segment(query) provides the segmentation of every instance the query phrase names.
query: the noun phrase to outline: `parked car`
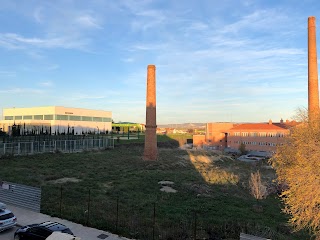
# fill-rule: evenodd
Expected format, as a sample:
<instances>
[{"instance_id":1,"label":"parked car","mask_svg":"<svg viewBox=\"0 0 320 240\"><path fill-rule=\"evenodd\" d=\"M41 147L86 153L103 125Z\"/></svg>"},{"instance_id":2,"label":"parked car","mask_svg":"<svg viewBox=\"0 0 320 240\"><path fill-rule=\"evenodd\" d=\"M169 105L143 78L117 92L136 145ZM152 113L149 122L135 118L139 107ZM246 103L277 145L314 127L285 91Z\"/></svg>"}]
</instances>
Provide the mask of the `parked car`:
<instances>
[{"instance_id":1,"label":"parked car","mask_svg":"<svg viewBox=\"0 0 320 240\"><path fill-rule=\"evenodd\" d=\"M230 154L235 156L236 155L240 155L241 154L240 150L231 148L230 147L226 147L225 149L224 147L224 153Z\"/></svg>"},{"instance_id":2,"label":"parked car","mask_svg":"<svg viewBox=\"0 0 320 240\"><path fill-rule=\"evenodd\" d=\"M8 209L7 209L5 204L0 202L0 232L13 227L16 226L17 219L13 213Z\"/></svg>"},{"instance_id":3,"label":"parked car","mask_svg":"<svg viewBox=\"0 0 320 240\"><path fill-rule=\"evenodd\" d=\"M58 232L54 232L45 240L81 240L81 238L77 237L74 236L69 234Z\"/></svg>"},{"instance_id":4,"label":"parked car","mask_svg":"<svg viewBox=\"0 0 320 240\"><path fill-rule=\"evenodd\" d=\"M242 161L251 162L255 162L260 161L266 158L261 157L258 157L253 155L247 154L249 155L243 155L237 158L238 160Z\"/></svg>"},{"instance_id":5,"label":"parked car","mask_svg":"<svg viewBox=\"0 0 320 240\"><path fill-rule=\"evenodd\" d=\"M72 231L69 228L62 224L56 222L52 222L48 221L43 223L37 224L33 224L22 227L15 231L14 238L16 240L44 240L48 237L54 232L59 232L66 233L72 235L73 235Z\"/></svg>"}]
</instances>

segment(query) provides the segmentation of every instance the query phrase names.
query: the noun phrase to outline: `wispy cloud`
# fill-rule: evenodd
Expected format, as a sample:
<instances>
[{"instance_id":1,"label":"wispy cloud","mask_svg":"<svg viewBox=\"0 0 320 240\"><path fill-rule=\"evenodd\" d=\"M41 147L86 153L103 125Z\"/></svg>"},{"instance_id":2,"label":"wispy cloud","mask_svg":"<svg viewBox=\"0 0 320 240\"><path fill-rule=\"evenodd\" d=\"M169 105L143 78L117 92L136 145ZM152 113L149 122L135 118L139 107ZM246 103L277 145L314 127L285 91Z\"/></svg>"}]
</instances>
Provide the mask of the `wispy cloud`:
<instances>
[{"instance_id":1,"label":"wispy cloud","mask_svg":"<svg viewBox=\"0 0 320 240\"><path fill-rule=\"evenodd\" d=\"M42 48L55 48L76 49L83 49L88 43L88 39L70 39L62 37L48 38L30 38L24 37L18 34L12 33L3 33L5 34L0 34L0 46L10 49L26 49L31 46L33 47Z\"/></svg>"},{"instance_id":2,"label":"wispy cloud","mask_svg":"<svg viewBox=\"0 0 320 240\"><path fill-rule=\"evenodd\" d=\"M51 81L45 81L41 82L38 84L44 87L50 87L54 86L53 82Z\"/></svg>"},{"instance_id":3,"label":"wispy cloud","mask_svg":"<svg viewBox=\"0 0 320 240\"><path fill-rule=\"evenodd\" d=\"M8 89L4 89L0 90L0 93L9 94L41 94L45 93L45 91L41 89L27 88L12 88Z\"/></svg>"},{"instance_id":4,"label":"wispy cloud","mask_svg":"<svg viewBox=\"0 0 320 240\"><path fill-rule=\"evenodd\" d=\"M99 29L103 28L98 24L97 18L96 20L93 16L86 14L81 16L80 16L75 19L75 21L81 25L82 26L88 28L94 28Z\"/></svg>"}]
</instances>

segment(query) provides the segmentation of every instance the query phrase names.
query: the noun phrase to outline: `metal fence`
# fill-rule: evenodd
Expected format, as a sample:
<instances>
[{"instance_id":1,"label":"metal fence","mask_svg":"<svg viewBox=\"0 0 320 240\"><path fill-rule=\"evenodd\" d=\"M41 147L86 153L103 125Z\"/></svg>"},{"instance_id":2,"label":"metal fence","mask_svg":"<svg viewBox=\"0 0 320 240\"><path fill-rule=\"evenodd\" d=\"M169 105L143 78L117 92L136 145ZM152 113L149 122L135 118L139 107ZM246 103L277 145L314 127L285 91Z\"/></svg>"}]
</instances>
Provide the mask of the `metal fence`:
<instances>
[{"instance_id":1,"label":"metal fence","mask_svg":"<svg viewBox=\"0 0 320 240\"><path fill-rule=\"evenodd\" d=\"M281 229L278 233L268 227L259 225L255 219L232 219L220 222L218 213L208 209L193 209L188 206L181 204L174 214L175 207L171 208L165 202L166 197L157 202L145 202L141 205L132 198L123 197L109 196L97 189L91 188L87 189L78 187L74 188L67 185L49 185L43 187L42 202L42 212L46 214L64 219L71 220L80 224L104 230L127 237L131 239L152 240L180 240L239 239L240 233L250 233L259 236L264 236L273 239L288 239L286 238L281 238Z\"/></svg>"},{"instance_id":2,"label":"metal fence","mask_svg":"<svg viewBox=\"0 0 320 240\"><path fill-rule=\"evenodd\" d=\"M25 208L38 212L40 212L41 199L41 188L33 187L28 186L9 182L5 182L3 181L1 182L0 183L0 201L9 204L16 205L16 206Z\"/></svg>"},{"instance_id":3,"label":"metal fence","mask_svg":"<svg viewBox=\"0 0 320 240\"><path fill-rule=\"evenodd\" d=\"M39 153L58 152L68 153L75 152L80 152L86 150L98 149L109 148L114 148L114 139L108 138L101 138L95 139L90 139L65 140L34 141L30 142L22 142L0 143L0 156L5 155L26 155Z\"/></svg>"}]
</instances>

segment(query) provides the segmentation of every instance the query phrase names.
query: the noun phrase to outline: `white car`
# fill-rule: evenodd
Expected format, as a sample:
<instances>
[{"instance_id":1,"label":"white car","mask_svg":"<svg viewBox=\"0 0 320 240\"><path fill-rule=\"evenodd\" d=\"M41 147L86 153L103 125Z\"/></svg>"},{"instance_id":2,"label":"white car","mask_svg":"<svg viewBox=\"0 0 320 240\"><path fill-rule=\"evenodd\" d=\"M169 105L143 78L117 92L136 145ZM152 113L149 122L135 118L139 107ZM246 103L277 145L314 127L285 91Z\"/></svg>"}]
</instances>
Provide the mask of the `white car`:
<instances>
[{"instance_id":1,"label":"white car","mask_svg":"<svg viewBox=\"0 0 320 240\"><path fill-rule=\"evenodd\" d=\"M266 158L262 157L258 157L253 155L247 154L249 155L243 155L237 158L238 160L248 162L255 162L260 161Z\"/></svg>"},{"instance_id":2,"label":"white car","mask_svg":"<svg viewBox=\"0 0 320 240\"><path fill-rule=\"evenodd\" d=\"M8 209L7 209L5 204L0 202L0 232L13 227L16 226L17 220L17 219L12 212Z\"/></svg>"}]
</instances>

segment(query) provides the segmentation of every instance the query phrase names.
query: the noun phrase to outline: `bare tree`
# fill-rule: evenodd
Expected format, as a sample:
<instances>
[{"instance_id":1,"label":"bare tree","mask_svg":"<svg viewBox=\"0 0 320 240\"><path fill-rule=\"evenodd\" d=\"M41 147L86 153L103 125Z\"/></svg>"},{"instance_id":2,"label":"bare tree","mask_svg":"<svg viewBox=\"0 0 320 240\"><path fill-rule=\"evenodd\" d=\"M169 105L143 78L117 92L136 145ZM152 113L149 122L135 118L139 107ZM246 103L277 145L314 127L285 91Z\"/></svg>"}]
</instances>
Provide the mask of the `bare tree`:
<instances>
[{"instance_id":1,"label":"bare tree","mask_svg":"<svg viewBox=\"0 0 320 240\"><path fill-rule=\"evenodd\" d=\"M261 180L261 176L259 171L255 172L257 173L251 173L251 177L249 180L249 185L251 193L254 197L258 200L266 198L267 195L267 191L266 186L265 187Z\"/></svg>"}]
</instances>

